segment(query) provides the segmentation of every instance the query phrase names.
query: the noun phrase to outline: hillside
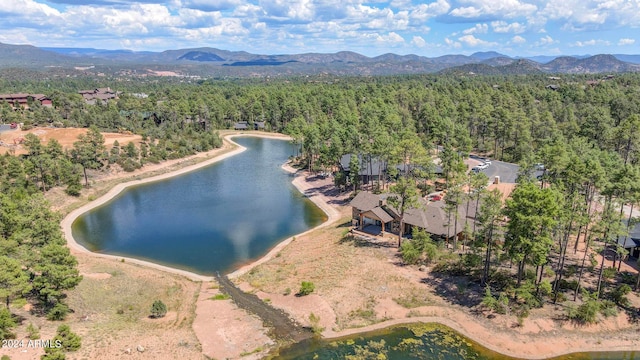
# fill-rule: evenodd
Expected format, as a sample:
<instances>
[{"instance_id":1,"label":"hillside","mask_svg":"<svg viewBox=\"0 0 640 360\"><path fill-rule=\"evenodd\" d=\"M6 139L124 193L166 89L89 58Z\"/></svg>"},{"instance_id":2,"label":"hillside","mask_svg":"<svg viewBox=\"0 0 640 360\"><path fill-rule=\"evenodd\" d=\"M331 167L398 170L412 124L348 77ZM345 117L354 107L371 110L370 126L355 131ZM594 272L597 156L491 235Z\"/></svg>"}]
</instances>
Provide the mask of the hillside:
<instances>
[{"instance_id":1,"label":"hillside","mask_svg":"<svg viewBox=\"0 0 640 360\"><path fill-rule=\"evenodd\" d=\"M159 52L120 50L105 50L89 48L40 48L28 45L10 45L0 43L0 68L23 68L45 70L53 67L67 69L90 67L82 70L89 74L129 72L144 74L150 69L154 71L171 71L181 75L246 77L244 76L282 76L312 74L355 75L365 76L428 73L442 72L449 73L472 73L482 75L549 73L562 73L575 74L629 72L640 71L640 55L631 55L561 56L557 57L541 56L529 58L514 58L495 52L480 52L469 55L454 54L430 58L416 55L401 55L389 53L374 57L369 57L350 51L343 51L335 53L271 54L254 54L243 51L230 51L207 47L170 50Z\"/></svg>"}]
</instances>

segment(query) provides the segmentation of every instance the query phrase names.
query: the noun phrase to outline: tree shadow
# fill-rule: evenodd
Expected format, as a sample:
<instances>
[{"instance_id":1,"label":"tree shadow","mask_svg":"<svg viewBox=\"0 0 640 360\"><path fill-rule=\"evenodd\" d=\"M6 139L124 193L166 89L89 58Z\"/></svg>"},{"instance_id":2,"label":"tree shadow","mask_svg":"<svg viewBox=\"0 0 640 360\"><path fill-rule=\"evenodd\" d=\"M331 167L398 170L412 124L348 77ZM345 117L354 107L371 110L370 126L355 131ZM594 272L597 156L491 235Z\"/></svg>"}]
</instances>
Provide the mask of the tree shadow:
<instances>
[{"instance_id":1,"label":"tree shadow","mask_svg":"<svg viewBox=\"0 0 640 360\"><path fill-rule=\"evenodd\" d=\"M338 244L351 244L356 247L365 248L397 248L395 242L391 242L386 240L381 240L374 237L362 236L364 235L347 234L339 240Z\"/></svg>"},{"instance_id":2,"label":"tree shadow","mask_svg":"<svg viewBox=\"0 0 640 360\"><path fill-rule=\"evenodd\" d=\"M474 280L467 276L455 276L437 272L431 272L429 277L422 278L420 282L432 287L435 291L443 300L455 305L457 305L472 309L479 315L483 312L479 309L475 309L482 303L483 289L479 282Z\"/></svg>"}]
</instances>

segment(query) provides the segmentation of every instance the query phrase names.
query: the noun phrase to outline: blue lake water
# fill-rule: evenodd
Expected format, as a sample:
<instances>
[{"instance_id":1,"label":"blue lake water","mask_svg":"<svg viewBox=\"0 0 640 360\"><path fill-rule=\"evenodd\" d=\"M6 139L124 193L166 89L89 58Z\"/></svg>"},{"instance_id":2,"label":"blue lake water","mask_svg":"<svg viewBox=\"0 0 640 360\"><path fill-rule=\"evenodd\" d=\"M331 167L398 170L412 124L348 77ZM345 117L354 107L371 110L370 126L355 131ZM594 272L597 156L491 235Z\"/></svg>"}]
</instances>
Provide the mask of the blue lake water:
<instances>
[{"instance_id":1,"label":"blue lake water","mask_svg":"<svg viewBox=\"0 0 640 360\"><path fill-rule=\"evenodd\" d=\"M246 151L209 166L172 178L128 188L109 202L80 216L72 226L74 239L92 251L138 258L207 275L233 271L241 265L261 257L280 241L311 228L326 220L326 215L291 184L292 176L280 167L294 151L288 141L250 137L234 138L237 143L247 147Z\"/></svg>"}]
</instances>

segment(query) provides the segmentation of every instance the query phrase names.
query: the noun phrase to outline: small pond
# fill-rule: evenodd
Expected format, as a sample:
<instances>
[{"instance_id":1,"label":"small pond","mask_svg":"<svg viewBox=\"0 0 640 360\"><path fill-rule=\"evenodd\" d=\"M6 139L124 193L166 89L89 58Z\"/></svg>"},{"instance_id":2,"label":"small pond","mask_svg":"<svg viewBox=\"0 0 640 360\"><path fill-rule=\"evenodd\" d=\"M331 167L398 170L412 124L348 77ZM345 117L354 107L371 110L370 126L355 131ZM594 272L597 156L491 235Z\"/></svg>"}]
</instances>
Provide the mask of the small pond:
<instances>
[{"instance_id":1,"label":"small pond","mask_svg":"<svg viewBox=\"0 0 640 360\"><path fill-rule=\"evenodd\" d=\"M251 137L240 137L233 140L247 148L244 152L186 174L155 182L128 188L109 202L80 216L72 226L74 239L91 251L137 258L207 275L217 272L229 272L264 255L280 241L316 226L326 220L326 215L291 184L293 177L280 167L294 151L289 141Z\"/></svg>"},{"instance_id":2,"label":"small pond","mask_svg":"<svg viewBox=\"0 0 640 360\"><path fill-rule=\"evenodd\" d=\"M288 360L314 360L347 359L357 360L370 359L407 360L413 359L418 360L430 359L447 360L515 360L515 359L487 349L461 335L452 329L442 325L431 323L417 323L391 327L334 340L323 340L313 339L298 343L284 349L273 355L273 359ZM640 359L635 352L604 352L602 353L578 353L555 358L553 360L605 360ZM378 357L381 354L385 356Z\"/></svg>"}]
</instances>

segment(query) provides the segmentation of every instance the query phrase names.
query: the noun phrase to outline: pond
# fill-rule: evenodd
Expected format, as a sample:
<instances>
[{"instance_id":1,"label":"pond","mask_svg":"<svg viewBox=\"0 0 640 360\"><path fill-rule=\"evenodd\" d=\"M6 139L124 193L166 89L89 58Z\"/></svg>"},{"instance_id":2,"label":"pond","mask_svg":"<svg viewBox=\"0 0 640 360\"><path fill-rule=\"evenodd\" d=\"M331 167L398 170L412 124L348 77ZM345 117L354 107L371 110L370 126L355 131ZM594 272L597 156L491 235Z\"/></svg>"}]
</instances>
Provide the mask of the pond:
<instances>
[{"instance_id":1,"label":"pond","mask_svg":"<svg viewBox=\"0 0 640 360\"><path fill-rule=\"evenodd\" d=\"M291 184L293 176L280 167L294 151L289 141L251 137L240 137L233 140L248 149L244 152L186 174L155 182L127 188L111 201L82 215L73 223L72 232L76 241L92 251L141 259L206 275L229 272L264 255L280 241L316 226L326 220L326 215Z\"/></svg>"},{"instance_id":2,"label":"pond","mask_svg":"<svg viewBox=\"0 0 640 360\"><path fill-rule=\"evenodd\" d=\"M369 359L408 360L412 359L421 360L428 359L451 360L512 360L516 359L487 349L461 335L449 327L433 323L417 323L397 326L333 340L326 340L312 339L295 344L272 355L272 359L289 360L311 360L350 359L354 360ZM605 360L640 359L635 352L603 352L601 353L579 353L553 358L555 360ZM385 356L378 357L380 353Z\"/></svg>"}]
</instances>

